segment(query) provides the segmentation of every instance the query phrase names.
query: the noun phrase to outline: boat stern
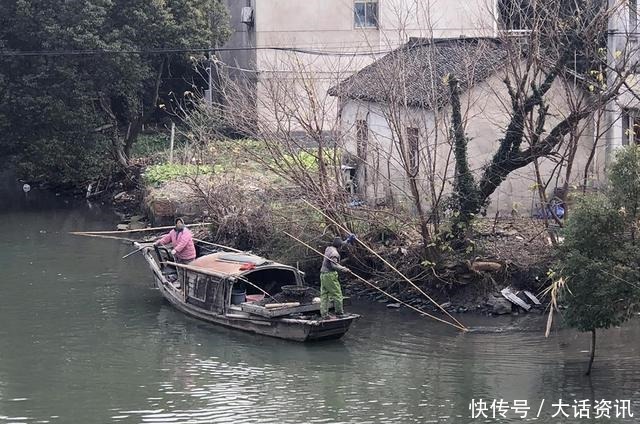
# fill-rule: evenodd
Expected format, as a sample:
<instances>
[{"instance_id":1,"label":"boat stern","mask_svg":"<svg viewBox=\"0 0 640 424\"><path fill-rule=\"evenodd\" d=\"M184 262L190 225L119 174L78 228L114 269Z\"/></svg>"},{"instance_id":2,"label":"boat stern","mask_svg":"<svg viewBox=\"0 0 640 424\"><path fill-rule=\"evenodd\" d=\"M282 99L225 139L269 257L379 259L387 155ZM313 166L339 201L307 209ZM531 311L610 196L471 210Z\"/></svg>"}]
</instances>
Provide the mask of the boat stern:
<instances>
[{"instance_id":1,"label":"boat stern","mask_svg":"<svg viewBox=\"0 0 640 424\"><path fill-rule=\"evenodd\" d=\"M325 340L338 339L345 335L350 328L351 324L356 320L360 318L360 315L354 314L347 314L343 316L330 319L316 320L310 322L310 330L305 341L320 341Z\"/></svg>"}]
</instances>

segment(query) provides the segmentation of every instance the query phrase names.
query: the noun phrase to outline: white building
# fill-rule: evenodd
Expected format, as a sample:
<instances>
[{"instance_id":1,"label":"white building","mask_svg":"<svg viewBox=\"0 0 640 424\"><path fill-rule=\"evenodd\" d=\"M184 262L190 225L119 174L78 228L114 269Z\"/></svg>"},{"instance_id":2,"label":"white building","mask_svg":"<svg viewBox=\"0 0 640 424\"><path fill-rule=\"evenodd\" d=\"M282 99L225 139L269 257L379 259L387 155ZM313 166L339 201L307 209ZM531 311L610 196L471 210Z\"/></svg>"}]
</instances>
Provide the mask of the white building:
<instances>
[{"instance_id":1,"label":"white building","mask_svg":"<svg viewBox=\"0 0 640 424\"><path fill-rule=\"evenodd\" d=\"M300 74L310 75L314 81L315 97L324 107L326 130L334 126L337 107L333 98L326 95L328 88L380 57L408 41L409 37L423 37L430 38L493 35L496 31L494 15L497 0L303 0L226 0L231 16L232 36L224 47L235 50L221 52L220 56L233 78L246 80L253 88L260 116L268 116L270 104L269 85L274 80L298 79ZM299 50L277 50L282 48Z\"/></svg>"}]
</instances>

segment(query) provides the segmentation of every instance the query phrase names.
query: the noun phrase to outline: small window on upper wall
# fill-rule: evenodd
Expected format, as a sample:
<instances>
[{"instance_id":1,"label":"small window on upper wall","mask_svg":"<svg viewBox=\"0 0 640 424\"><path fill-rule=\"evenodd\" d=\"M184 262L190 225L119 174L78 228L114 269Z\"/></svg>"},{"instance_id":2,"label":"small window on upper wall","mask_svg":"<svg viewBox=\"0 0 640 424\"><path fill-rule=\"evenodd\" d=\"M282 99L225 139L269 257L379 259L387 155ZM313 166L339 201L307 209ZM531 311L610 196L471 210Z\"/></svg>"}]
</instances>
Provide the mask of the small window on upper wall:
<instances>
[{"instance_id":1,"label":"small window on upper wall","mask_svg":"<svg viewBox=\"0 0 640 424\"><path fill-rule=\"evenodd\" d=\"M378 28L378 0L356 0L354 4L354 23L356 28Z\"/></svg>"},{"instance_id":2,"label":"small window on upper wall","mask_svg":"<svg viewBox=\"0 0 640 424\"><path fill-rule=\"evenodd\" d=\"M637 0L629 0L628 6L629 8L629 31L634 33L637 29L638 19L638 4Z\"/></svg>"}]
</instances>

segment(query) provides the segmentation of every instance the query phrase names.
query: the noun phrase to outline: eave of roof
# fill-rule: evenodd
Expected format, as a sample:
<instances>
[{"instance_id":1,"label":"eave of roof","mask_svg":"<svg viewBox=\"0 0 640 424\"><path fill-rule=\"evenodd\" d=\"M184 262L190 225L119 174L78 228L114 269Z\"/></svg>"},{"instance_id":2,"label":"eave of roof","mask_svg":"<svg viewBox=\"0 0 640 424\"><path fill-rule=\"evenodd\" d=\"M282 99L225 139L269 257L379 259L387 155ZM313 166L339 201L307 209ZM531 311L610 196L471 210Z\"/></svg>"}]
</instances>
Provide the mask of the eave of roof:
<instances>
[{"instance_id":1,"label":"eave of roof","mask_svg":"<svg viewBox=\"0 0 640 424\"><path fill-rule=\"evenodd\" d=\"M460 86L464 90L484 80L503 66L507 55L506 49L498 39L486 37L468 38L424 39L411 39L409 42L359 71L328 90L329 95L352 99L379 103L388 102L395 98L389 93L395 88L405 90L406 94L401 100L410 106L436 109L449 103L448 87L445 81L447 75L455 75L460 82Z\"/></svg>"}]
</instances>

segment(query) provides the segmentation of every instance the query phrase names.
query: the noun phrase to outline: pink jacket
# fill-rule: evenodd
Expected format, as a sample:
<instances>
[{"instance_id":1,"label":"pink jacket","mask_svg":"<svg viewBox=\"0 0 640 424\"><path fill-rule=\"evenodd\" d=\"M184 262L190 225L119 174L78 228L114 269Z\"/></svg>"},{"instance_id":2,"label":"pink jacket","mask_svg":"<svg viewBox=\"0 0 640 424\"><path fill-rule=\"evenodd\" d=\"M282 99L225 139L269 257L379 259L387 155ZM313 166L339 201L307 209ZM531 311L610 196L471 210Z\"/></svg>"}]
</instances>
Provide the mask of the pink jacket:
<instances>
[{"instance_id":1,"label":"pink jacket","mask_svg":"<svg viewBox=\"0 0 640 424\"><path fill-rule=\"evenodd\" d=\"M160 244L165 245L171 243L176 251L176 257L183 260L193 260L196 256L196 252L193 240L193 236L191 232L188 228L184 228L181 232L177 232L173 229L159 240Z\"/></svg>"}]
</instances>

